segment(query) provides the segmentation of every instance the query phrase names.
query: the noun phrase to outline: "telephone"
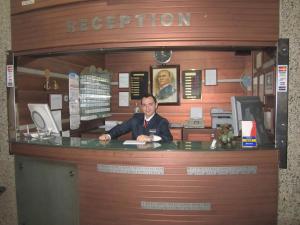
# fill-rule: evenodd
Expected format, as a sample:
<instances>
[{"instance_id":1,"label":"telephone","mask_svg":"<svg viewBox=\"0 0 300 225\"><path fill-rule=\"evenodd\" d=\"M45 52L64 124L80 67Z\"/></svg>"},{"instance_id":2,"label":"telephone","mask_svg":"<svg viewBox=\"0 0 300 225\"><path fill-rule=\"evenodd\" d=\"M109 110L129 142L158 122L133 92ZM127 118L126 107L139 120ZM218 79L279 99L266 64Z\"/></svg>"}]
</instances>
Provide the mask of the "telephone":
<instances>
[{"instance_id":1,"label":"telephone","mask_svg":"<svg viewBox=\"0 0 300 225\"><path fill-rule=\"evenodd\" d=\"M197 119L191 119L187 120L184 124L184 128L204 128L204 123L203 119L199 119L201 118Z\"/></svg>"}]
</instances>

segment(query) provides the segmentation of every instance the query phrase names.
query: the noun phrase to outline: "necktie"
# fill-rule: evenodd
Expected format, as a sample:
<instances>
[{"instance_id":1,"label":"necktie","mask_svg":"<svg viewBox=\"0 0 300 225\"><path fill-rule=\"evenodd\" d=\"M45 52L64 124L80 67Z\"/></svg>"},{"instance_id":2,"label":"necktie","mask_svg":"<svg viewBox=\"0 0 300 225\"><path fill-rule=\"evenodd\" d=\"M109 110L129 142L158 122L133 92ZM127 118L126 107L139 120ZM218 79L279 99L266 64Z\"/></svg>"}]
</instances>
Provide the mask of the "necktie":
<instances>
[{"instance_id":1,"label":"necktie","mask_svg":"<svg viewBox=\"0 0 300 225\"><path fill-rule=\"evenodd\" d=\"M144 128L147 128L149 121L144 120Z\"/></svg>"}]
</instances>

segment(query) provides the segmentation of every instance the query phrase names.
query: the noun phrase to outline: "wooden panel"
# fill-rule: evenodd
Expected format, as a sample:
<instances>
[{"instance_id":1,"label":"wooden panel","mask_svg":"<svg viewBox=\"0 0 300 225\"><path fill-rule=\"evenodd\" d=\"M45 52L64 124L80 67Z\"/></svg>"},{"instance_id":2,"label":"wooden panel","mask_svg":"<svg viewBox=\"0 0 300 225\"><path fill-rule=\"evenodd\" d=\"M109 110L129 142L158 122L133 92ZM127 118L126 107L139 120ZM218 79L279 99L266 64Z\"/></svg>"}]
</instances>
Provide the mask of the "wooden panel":
<instances>
[{"instance_id":1,"label":"wooden panel","mask_svg":"<svg viewBox=\"0 0 300 225\"><path fill-rule=\"evenodd\" d=\"M247 164L259 166L259 172L255 175L222 176L210 177L189 177L185 175L185 167L191 164L181 165L176 164L165 166L166 174L162 177L156 176L104 174L95 171L95 165L80 167L81 177L80 182L81 186L80 190L82 194L80 199L81 215L81 224L95 224L99 221L106 224L147 224L152 225L177 224L181 225L188 224L254 224L276 224L276 213L277 189L276 191L277 179L276 170L274 166L259 164L253 161ZM140 209L141 201L164 202L210 202L212 205L212 211L205 212L189 211L153 210ZM232 165L241 165L242 160L234 163L230 163L226 160L230 155L223 155L224 157L221 164ZM206 164L215 163L213 158L206 158ZM129 165L146 165L134 160ZM172 161L174 157L169 157L165 160ZM201 158L201 156L195 154L194 157ZM158 165L159 161L150 163ZM202 165L200 161L198 165ZM100 214L98 210L102 210Z\"/></svg>"},{"instance_id":2,"label":"wooden panel","mask_svg":"<svg viewBox=\"0 0 300 225\"><path fill-rule=\"evenodd\" d=\"M182 98L182 87L181 85L180 102L180 106L158 106L158 113L167 118L172 123L183 123L184 121L189 119L190 109L192 107L203 107L205 127L211 127L211 121L210 114L211 108L221 108L227 111L231 111L230 98L232 95L238 96L247 94L240 84L241 83L219 83L215 86L208 86L202 85L202 99L188 100ZM239 79L246 69L250 66L250 72L251 70L251 64L248 63L252 56L238 56L233 52L211 51L175 51L174 49L170 63L170 65L180 64L180 71L194 69L216 68L218 73L218 79ZM150 65L156 65L153 51L142 51L140 52L128 52L108 53L105 58L106 66L113 74L112 80L116 82L118 81L118 72L145 71L150 72ZM129 118L134 110L135 104L140 104L140 100L130 101L130 107L118 107L118 92L128 90L130 89L120 89L116 86L112 86L112 109L113 115L112 120L125 120Z\"/></svg>"},{"instance_id":3,"label":"wooden panel","mask_svg":"<svg viewBox=\"0 0 300 225\"><path fill-rule=\"evenodd\" d=\"M54 72L67 75L70 71L79 73L86 67L92 65L102 68L104 67L104 55L100 53L85 52L87 53L76 53L60 55L44 56L18 56L18 67L32 68L43 71L46 69L50 70L50 72Z\"/></svg>"},{"instance_id":4,"label":"wooden panel","mask_svg":"<svg viewBox=\"0 0 300 225\"><path fill-rule=\"evenodd\" d=\"M213 131L213 129L207 129L183 128L183 140L194 141L211 141L211 135Z\"/></svg>"},{"instance_id":5,"label":"wooden panel","mask_svg":"<svg viewBox=\"0 0 300 225\"><path fill-rule=\"evenodd\" d=\"M133 1L129 2L120 1L113 4L107 4L102 1L85 1L71 4L57 5L57 1L53 1L46 4L58 6L28 12L12 16L12 50L21 54L32 52L49 52L65 50L107 48L165 46L274 46L278 38L278 18L279 4L278 0L255 0L251 1L237 0L233 1L211 0L168 1L142 2ZM190 13L190 27L180 23L179 13ZM129 16L130 23L121 24L120 16ZM170 13L172 20L170 23L165 19L166 13ZM135 15L144 15L143 19L137 19ZM111 28L107 21L112 16ZM83 19L87 19L87 25L82 23ZM68 28L74 31L68 32L67 24L71 24ZM15 4L13 4L13 13L15 10ZM155 18L150 17L155 13Z\"/></svg>"},{"instance_id":6,"label":"wooden panel","mask_svg":"<svg viewBox=\"0 0 300 225\"><path fill-rule=\"evenodd\" d=\"M18 118L19 125L32 124L30 113L27 106L28 103L49 103L49 94L61 94L64 96L69 96L69 83L67 75L70 71L79 73L86 67L92 65L97 67L104 68L104 55L97 53L77 53L77 54L46 56L22 56L18 57L18 68L32 69L38 72L45 71L47 68L51 72L61 74L61 75L65 74L65 78L50 77L49 81L53 85L54 79L58 86L58 90L44 90L45 76L33 73L17 72L16 79L16 98ZM63 101L62 115L62 119L69 119L69 107L68 102ZM99 124L93 122L95 127Z\"/></svg>"},{"instance_id":7,"label":"wooden panel","mask_svg":"<svg viewBox=\"0 0 300 225\"><path fill-rule=\"evenodd\" d=\"M75 163L78 167L79 172L80 214L80 224L92 224L97 225L106 224L123 225L127 224L136 225L162 225L169 224L173 225L200 224L211 225L222 224L257 225L275 225L277 216L278 186L278 152L274 150L212 151L112 151L108 149L104 151L98 150L97 151L75 148L64 148L34 145L12 144L12 150L14 154L28 155L34 157L42 157L54 160L61 160ZM186 167L240 167L242 166L255 166L258 170L253 174L187 176ZM127 174L107 173L97 171L98 163L120 166L164 166L164 175ZM158 202L189 203L206 202L211 203L211 210L206 211L172 210L149 210L141 208L141 201Z\"/></svg>"},{"instance_id":8,"label":"wooden panel","mask_svg":"<svg viewBox=\"0 0 300 225\"><path fill-rule=\"evenodd\" d=\"M23 4L23 2L28 2L30 1L11 0L11 13L14 14L21 13L33 10L51 7L62 5L69 3L76 2L85 1L83 0L46 0L48 1L42 0L35 0L31 2L35 2L32 4Z\"/></svg>"},{"instance_id":9,"label":"wooden panel","mask_svg":"<svg viewBox=\"0 0 300 225\"><path fill-rule=\"evenodd\" d=\"M178 141L182 140L182 128L171 128L170 131L173 137L173 140L180 140Z\"/></svg>"}]
</instances>

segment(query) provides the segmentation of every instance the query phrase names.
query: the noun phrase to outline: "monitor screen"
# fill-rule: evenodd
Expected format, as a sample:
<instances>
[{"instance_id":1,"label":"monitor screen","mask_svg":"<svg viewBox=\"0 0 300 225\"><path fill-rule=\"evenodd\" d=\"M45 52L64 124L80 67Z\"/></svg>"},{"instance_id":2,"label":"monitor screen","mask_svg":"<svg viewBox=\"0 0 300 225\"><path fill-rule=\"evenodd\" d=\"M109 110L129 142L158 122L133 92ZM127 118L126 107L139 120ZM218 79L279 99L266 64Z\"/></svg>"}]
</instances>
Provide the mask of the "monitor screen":
<instances>
[{"instance_id":1,"label":"monitor screen","mask_svg":"<svg viewBox=\"0 0 300 225\"><path fill-rule=\"evenodd\" d=\"M231 98L232 114L232 126L234 131L234 135L236 136L240 136L241 130L241 121L255 121L256 123L257 137L256 136L258 145L263 146L274 144L273 143L270 139L266 131L264 123L264 115L262 102L260 101L259 97L255 96L232 96Z\"/></svg>"},{"instance_id":2,"label":"monitor screen","mask_svg":"<svg viewBox=\"0 0 300 225\"><path fill-rule=\"evenodd\" d=\"M28 104L28 107L30 111L32 120L39 131L45 132L58 134L60 133L57 125L53 117L49 108L48 104Z\"/></svg>"}]
</instances>

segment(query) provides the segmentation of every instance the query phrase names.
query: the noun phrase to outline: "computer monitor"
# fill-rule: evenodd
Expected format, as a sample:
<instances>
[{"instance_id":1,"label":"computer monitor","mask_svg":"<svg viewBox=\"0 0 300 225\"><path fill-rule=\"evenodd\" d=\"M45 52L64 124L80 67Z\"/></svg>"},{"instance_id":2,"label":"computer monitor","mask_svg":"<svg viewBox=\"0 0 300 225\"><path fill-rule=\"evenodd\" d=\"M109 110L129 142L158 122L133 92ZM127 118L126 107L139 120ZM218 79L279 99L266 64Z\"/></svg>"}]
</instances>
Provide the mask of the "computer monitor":
<instances>
[{"instance_id":1,"label":"computer monitor","mask_svg":"<svg viewBox=\"0 0 300 225\"><path fill-rule=\"evenodd\" d=\"M49 108L48 104L28 104L28 107L30 111L31 115L31 117L34 123L38 130L43 132L56 134L60 134L60 132L56 123L53 117Z\"/></svg>"},{"instance_id":2,"label":"computer monitor","mask_svg":"<svg viewBox=\"0 0 300 225\"><path fill-rule=\"evenodd\" d=\"M231 98L232 114L232 126L234 131L234 135L236 136L240 136L241 132L241 121L255 121L256 123L257 137L257 144L261 146L264 146L273 144L273 142L272 142L267 134L264 124L264 115L262 102L260 101L259 97L255 96L232 96Z\"/></svg>"}]
</instances>

